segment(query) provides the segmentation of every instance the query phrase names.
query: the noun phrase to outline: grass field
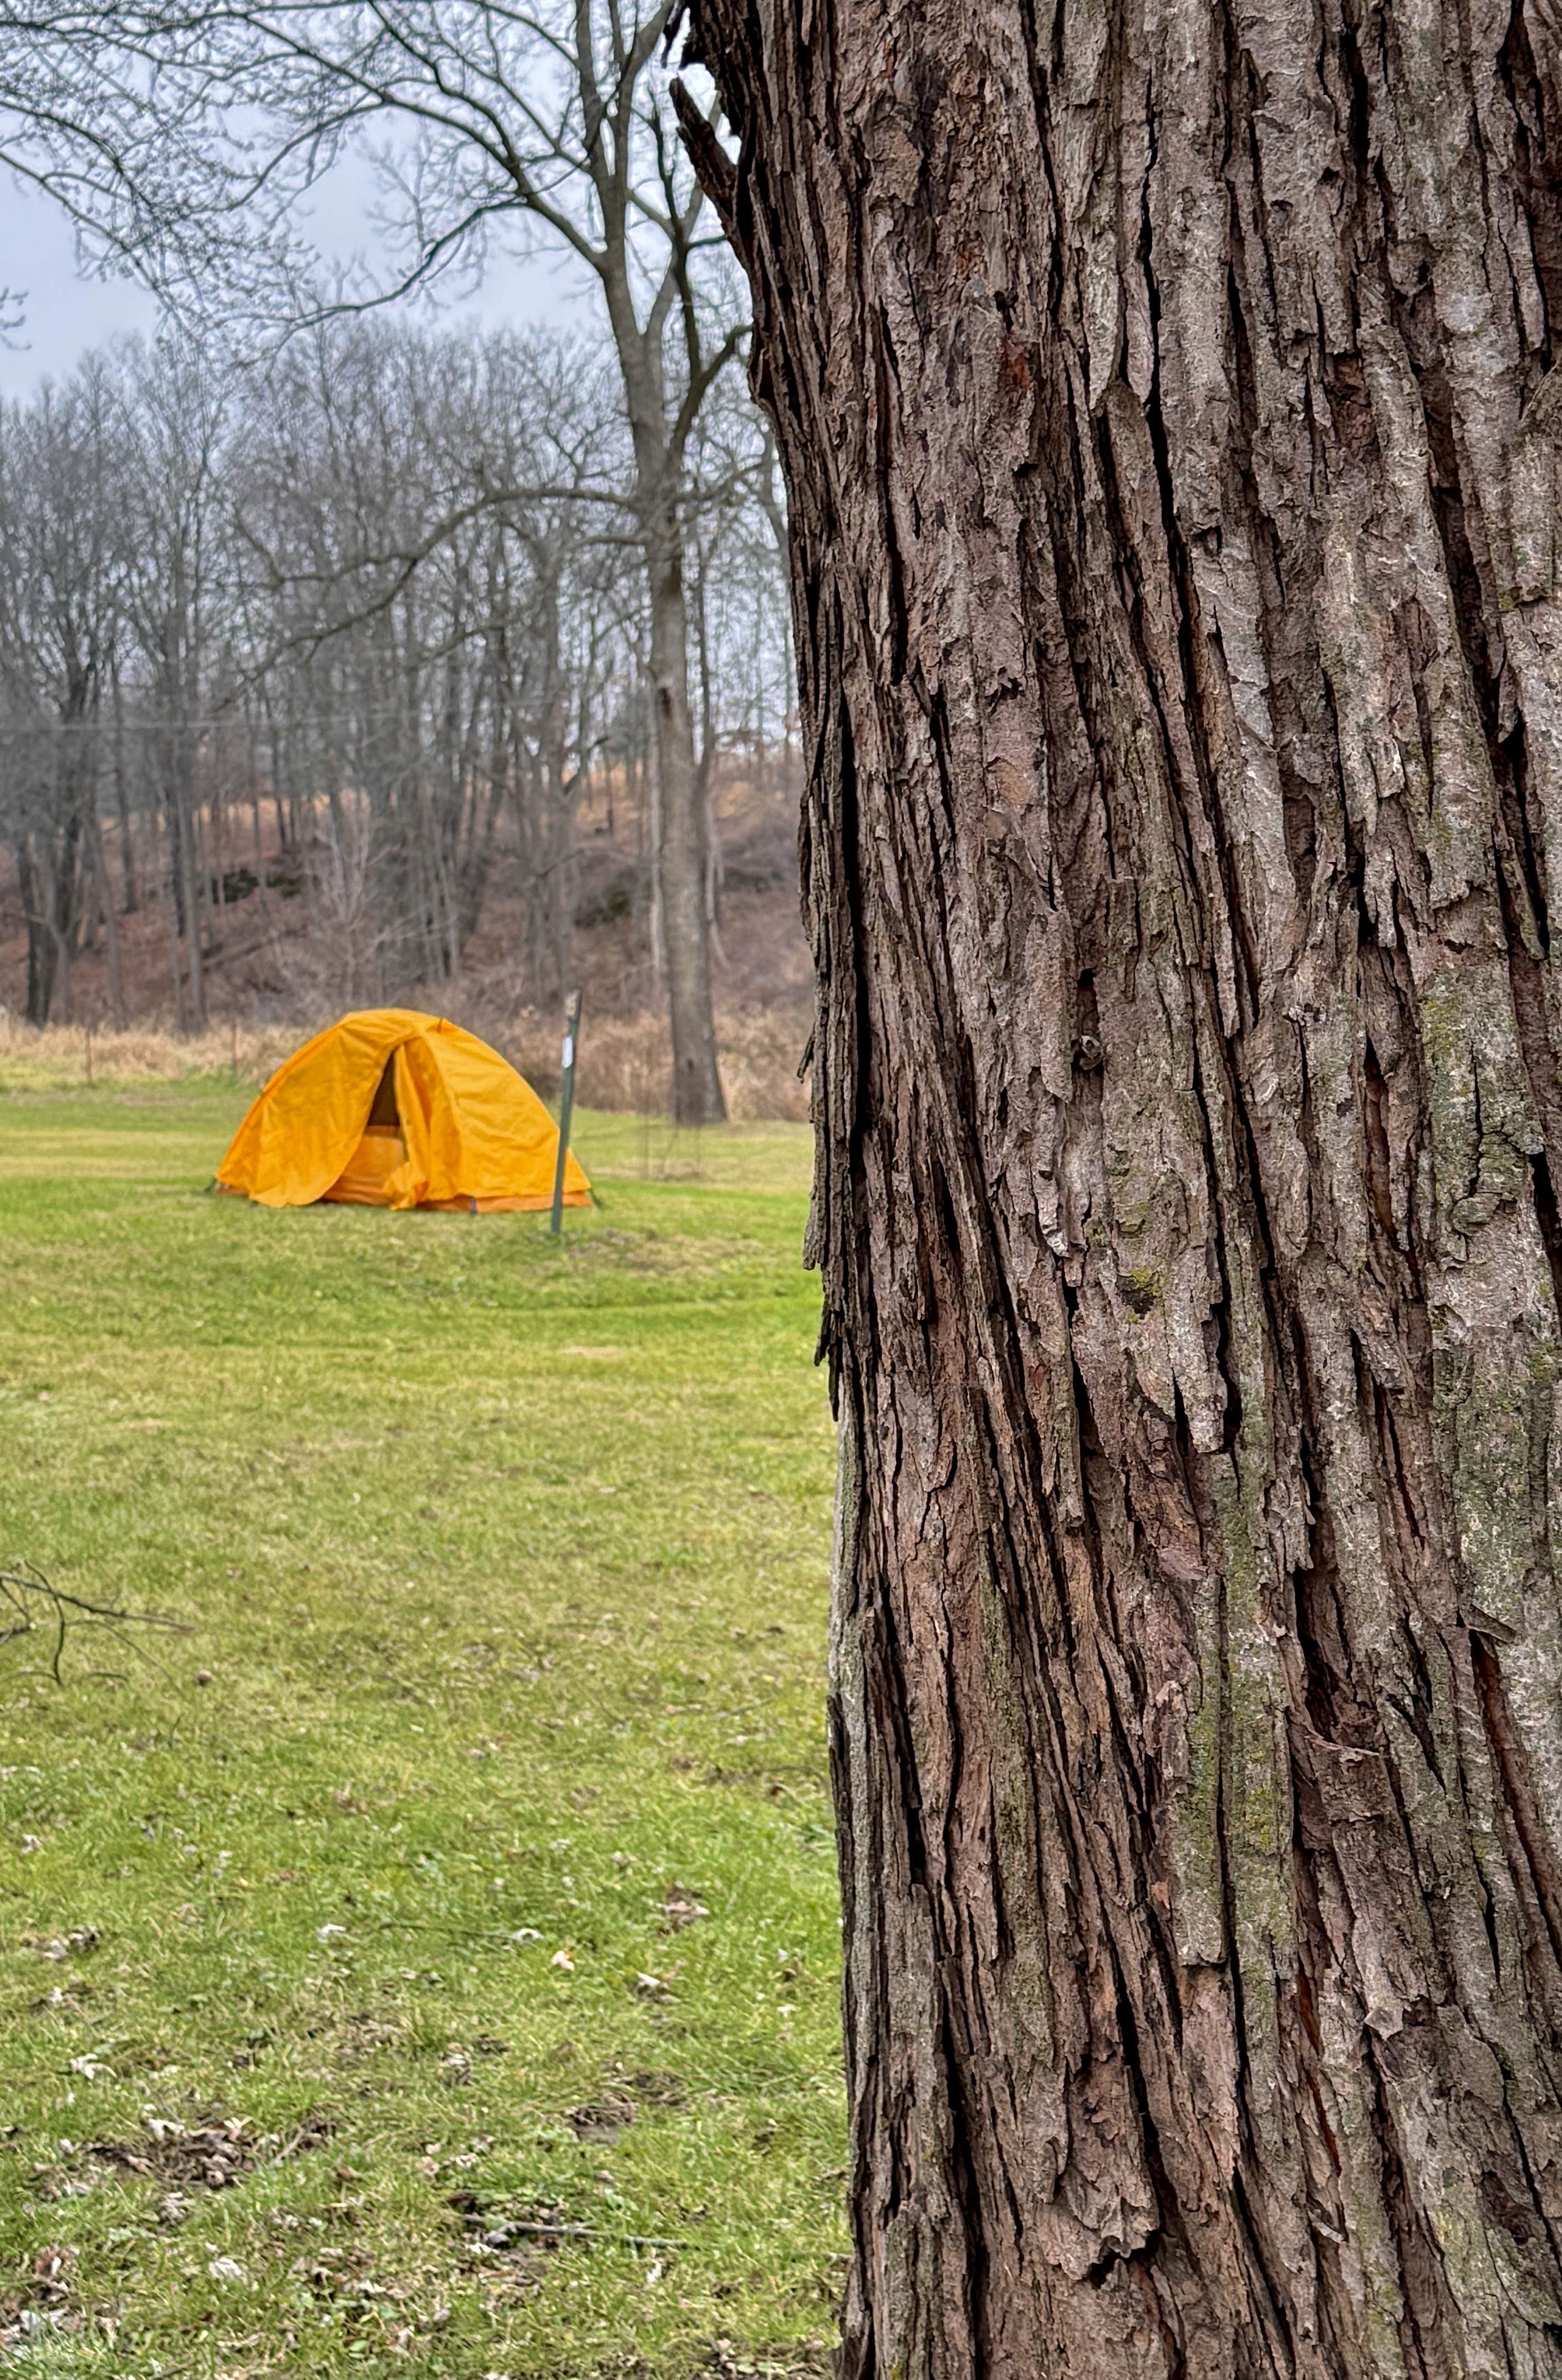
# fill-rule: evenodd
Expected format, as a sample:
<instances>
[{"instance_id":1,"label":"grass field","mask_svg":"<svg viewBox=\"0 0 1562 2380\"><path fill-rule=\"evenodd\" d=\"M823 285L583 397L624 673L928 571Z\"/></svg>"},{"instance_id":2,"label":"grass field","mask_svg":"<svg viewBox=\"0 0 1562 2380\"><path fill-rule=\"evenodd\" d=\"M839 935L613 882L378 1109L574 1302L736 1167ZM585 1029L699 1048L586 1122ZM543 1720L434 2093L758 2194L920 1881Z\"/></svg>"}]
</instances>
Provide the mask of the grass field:
<instances>
[{"instance_id":1,"label":"grass field","mask_svg":"<svg viewBox=\"0 0 1562 2380\"><path fill-rule=\"evenodd\" d=\"M587 1113L576 1139L605 1203L551 1244L543 1218L267 1212L202 1192L245 1095L212 1082L73 1092L15 1088L0 1097L0 1555L33 1561L63 1590L176 1616L188 1636L69 1639L57 1685L39 1637L0 1647L0 2364L68 2374L669 2375L820 2368L843 2249L834 1873L821 1734L831 1438L812 1351L817 1297L798 1266L808 1158L802 1127L748 1125L693 1139Z\"/></svg>"}]
</instances>

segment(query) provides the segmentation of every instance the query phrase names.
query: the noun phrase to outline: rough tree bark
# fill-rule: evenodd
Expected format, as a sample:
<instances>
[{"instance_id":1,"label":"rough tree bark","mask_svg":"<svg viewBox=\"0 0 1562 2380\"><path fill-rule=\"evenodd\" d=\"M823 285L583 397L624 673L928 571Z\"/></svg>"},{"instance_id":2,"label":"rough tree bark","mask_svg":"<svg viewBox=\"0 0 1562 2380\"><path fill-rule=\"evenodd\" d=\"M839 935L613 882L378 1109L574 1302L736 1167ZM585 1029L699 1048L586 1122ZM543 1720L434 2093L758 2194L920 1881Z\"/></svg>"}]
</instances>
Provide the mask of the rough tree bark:
<instances>
[{"instance_id":1,"label":"rough tree bark","mask_svg":"<svg viewBox=\"0 0 1562 2380\"><path fill-rule=\"evenodd\" d=\"M1562 2374L1562 979L1550 910L1562 880L1562 18L1556 0L696 0L690 48L712 68L741 146L731 166L684 104L685 129L755 286L757 389L773 416L791 496L799 673L811 757L802 853L818 976L817 1246L842 1449L832 1667L856 2246L842 2368L853 2378L1432 2380Z\"/></svg>"}]
</instances>

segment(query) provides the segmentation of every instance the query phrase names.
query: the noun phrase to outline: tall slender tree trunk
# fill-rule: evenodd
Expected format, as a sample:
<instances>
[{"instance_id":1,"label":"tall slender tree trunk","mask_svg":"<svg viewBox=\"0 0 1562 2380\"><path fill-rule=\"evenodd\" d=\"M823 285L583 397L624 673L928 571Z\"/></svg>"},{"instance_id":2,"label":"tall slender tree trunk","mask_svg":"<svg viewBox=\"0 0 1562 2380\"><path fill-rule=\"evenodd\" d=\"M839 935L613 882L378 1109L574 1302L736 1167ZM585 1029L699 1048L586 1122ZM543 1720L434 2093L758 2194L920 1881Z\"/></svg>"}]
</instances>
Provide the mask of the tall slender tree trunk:
<instances>
[{"instance_id":1,"label":"tall slender tree trunk","mask_svg":"<svg viewBox=\"0 0 1562 2380\"><path fill-rule=\"evenodd\" d=\"M656 852L672 1041L674 1120L683 1126L723 1121L726 1111L717 1063L707 897L709 844L706 790L697 760L689 685L689 632L682 538L675 520L668 520L648 542L650 585L650 655L656 762L660 793L660 829Z\"/></svg>"},{"instance_id":2,"label":"tall slender tree trunk","mask_svg":"<svg viewBox=\"0 0 1562 2380\"><path fill-rule=\"evenodd\" d=\"M121 948L112 885L103 842L101 815L94 802L88 815L88 830L91 839L91 860L103 926L111 1008L115 1026L123 1031L127 1022Z\"/></svg>"},{"instance_id":3,"label":"tall slender tree trunk","mask_svg":"<svg viewBox=\"0 0 1562 2380\"><path fill-rule=\"evenodd\" d=\"M655 792L652 862L656 879L652 925L653 958L664 959L668 984L675 1122L685 1126L721 1122L726 1112L717 1061L707 901L709 825L697 759L690 693L689 633L683 500L686 493L686 439L670 427L662 324L642 330L636 315L626 270L617 267L604 276L604 293L623 375L636 469L636 509L647 569L649 603L649 662ZM658 922L663 945L656 949Z\"/></svg>"},{"instance_id":4,"label":"tall slender tree trunk","mask_svg":"<svg viewBox=\"0 0 1562 2380\"><path fill-rule=\"evenodd\" d=\"M30 837L18 837L15 846L18 884L27 933L27 969L26 1020L39 1029L48 1024L54 983L56 947L44 905L45 897Z\"/></svg>"},{"instance_id":5,"label":"tall slender tree trunk","mask_svg":"<svg viewBox=\"0 0 1562 2380\"><path fill-rule=\"evenodd\" d=\"M684 123L755 285L757 388L774 417L790 496L801 697L810 764L802 846L818 978L817 1249L842 1448L831 1700L843 1878L855 2260L844 2322L849 2380L1432 2380L1562 2374L1562 987L1550 913L1562 870L1562 20L1556 0L696 0L692 45L712 67L741 145L736 167Z\"/></svg>"},{"instance_id":6,"label":"tall slender tree trunk","mask_svg":"<svg viewBox=\"0 0 1562 2380\"><path fill-rule=\"evenodd\" d=\"M84 826L79 783L73 783L65 795L70 806L62 829L42 838L42 868L44 905L54 953L49 1004L43 1023L57 1006L63 1022L75 1022L73 974L86 904L83 861Z\"/></svg>"},{"instance_id":7,"label":"tall slender tree trunk","mask_svg":"<svg viewBox=\"0 0 1562 2380\"><path fill-rule=\"evenodd\" d=\"M176 815L171 798L164 797L163 815L167 846L165 866L159 873L158 884L170 957L170 980L173 995L176 1032L182 1037L188 1028L178 894L180 880L176 836Z\"/></svg>"},{"instance_id":8,"label":"tall slender tree trunk","mask_svg":"<svg viewBox=\"0 0 1562 2380\"><path fill-rule=\"evenodd\" d=\"M112 666L113 742L113 762L115 808L120 837L120 855L125 915L136 914L139 905L136 874L133 832L127 788L123 699L117 661Z\"/></svg>"},{"instance_id":9,"label":"tall slender tree trunk","mask_svg":"<svg viewBox=\"0 0 1562 2380\"><path fill-rule=\"evenodd\" d=\"M204 913L200 844L189 728L184 720L176 718L170 732L168 804L171 841L170 863L180 947L176 948L176 966L182 963L186 987L177 1002L181 1031L202 1032L206 1025L206 1014L202 941Z\"/></svg>"}]
</instances>

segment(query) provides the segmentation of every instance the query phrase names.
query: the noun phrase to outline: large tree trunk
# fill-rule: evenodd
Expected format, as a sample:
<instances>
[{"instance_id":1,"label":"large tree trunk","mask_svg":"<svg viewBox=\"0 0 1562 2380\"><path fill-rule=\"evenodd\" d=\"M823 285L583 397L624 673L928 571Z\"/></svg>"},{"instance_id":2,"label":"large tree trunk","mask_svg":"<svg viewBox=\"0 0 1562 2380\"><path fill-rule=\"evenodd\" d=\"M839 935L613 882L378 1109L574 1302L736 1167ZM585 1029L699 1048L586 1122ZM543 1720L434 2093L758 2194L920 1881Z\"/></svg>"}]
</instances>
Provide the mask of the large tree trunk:
<instances>
[{"instance_id":1,"label":"large tree trunk","mask_svg":"<svg viewBox=\"0 0 1562 2380\"><path fill-rule=\"evenodd\" d=\"M698 0L694 31L743 144L735 173L684 115L755 285L758 390L774 415L791 496L801 691L811 761L802 848L819 982L816 1223L842 1442L833 1664L856 2241L843 2370L865 2380L1191 2380L1562 2374L1562 991L1548 911L1562 864L1562 26L1556 1L1175 0Z\"/></svg>"}]
</instances>

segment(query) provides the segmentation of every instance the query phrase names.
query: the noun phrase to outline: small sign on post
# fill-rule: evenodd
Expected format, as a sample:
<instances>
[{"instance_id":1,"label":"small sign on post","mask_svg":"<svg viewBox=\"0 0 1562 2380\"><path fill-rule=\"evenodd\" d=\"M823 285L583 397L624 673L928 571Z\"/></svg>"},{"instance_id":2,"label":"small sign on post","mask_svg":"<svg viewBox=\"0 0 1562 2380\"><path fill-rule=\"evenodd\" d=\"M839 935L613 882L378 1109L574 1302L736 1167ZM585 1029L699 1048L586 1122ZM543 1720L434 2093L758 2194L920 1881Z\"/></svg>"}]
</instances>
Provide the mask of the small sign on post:
<instances>
[{"instance_id":1,"label":"small sign on post","mask_svg":"<svg viewBox=\"0 0 1562 2380\"><path fill-rule=\"evenodd\" d=\"M559 1136L550 1228L553 1235L561 1234L566 1162L573 1111L576 1055L582 1001L580 990L570 992L565 1003L565 1025L563 1039Z\"/></svg>"}]
</instances>

